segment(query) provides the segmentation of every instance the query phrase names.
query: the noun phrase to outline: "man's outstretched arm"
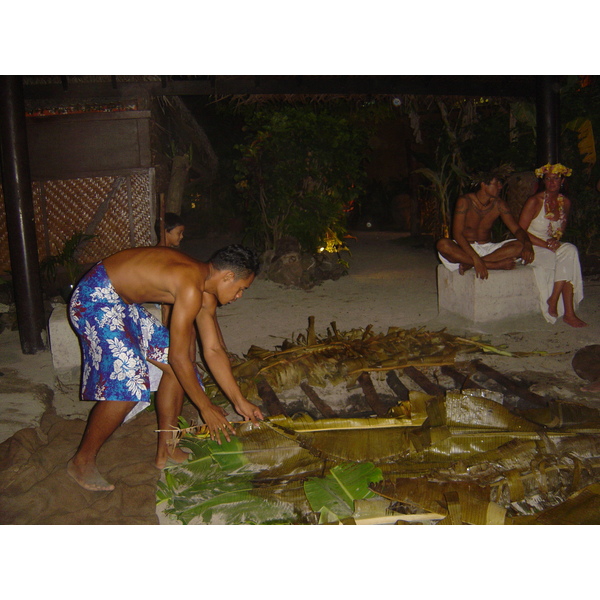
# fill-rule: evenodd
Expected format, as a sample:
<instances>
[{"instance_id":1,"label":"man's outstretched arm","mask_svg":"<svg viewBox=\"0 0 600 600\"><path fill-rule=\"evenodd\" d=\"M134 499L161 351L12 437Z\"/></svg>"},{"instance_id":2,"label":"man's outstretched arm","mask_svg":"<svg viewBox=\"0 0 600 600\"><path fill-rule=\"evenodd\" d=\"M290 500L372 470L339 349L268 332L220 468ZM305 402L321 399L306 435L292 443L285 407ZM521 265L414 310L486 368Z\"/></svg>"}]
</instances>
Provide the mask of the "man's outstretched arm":
<instances>
[{"instance_id":1,"label":"man's outstretched arm","mask_svg":"<svg viewBox=\"0 0 600 600\"><path fill-rule=\"evenodd\" d=\"M216 301L206 294L204 295L209 297L204 300L203 305L196 319L196 323L201 341L205 360L214 378L223 392L233 404L235 409L240 415L256 424L258 419L264 418L259 408L244 397L235 379L216 317Z\"/></svg>"}]
</instances>

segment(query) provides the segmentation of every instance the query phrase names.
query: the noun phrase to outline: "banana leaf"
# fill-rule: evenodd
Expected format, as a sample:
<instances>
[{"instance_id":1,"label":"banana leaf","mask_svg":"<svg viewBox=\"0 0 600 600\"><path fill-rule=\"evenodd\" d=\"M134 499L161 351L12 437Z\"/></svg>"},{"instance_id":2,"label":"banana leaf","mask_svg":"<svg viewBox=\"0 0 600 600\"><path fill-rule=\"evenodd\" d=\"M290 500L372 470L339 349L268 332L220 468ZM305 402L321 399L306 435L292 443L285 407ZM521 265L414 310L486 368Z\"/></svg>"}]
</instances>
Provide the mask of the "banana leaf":
<instances>
[{"instance_id":1,"label":"banana leaf","mask_svg":"<svg viewBox=\"0 0 600 600\"><path fill-rule=\"evenodd\" d=\"M381 470L374 467L373 463L349 464L345 463L332 468L328 476L321 478L309 478L304 485L304 489L309 502L314 512L322 512L325 507L330 514L334 514L340 520L352 516L354 509L354 500L373 497L374 493L369 488L369 483L375 483L381 480L382 476Z\"/></svg>"},{"instance_id":2,"label":"banana leaf","mask_svg":"<svg viewBox=\"0 0 600 600\"><path fill-rule=\"evenodd\" d=\"M219 445L206 438L184 435L180 442L193 452L189 462L165 470L164 480L160 482L157 498L168 512L184 522L285 522L333 522L337 523L394 522L394 514L361 514L336 486L335 478L323 474L350 462L355 465L373 464L386 486L397 486L399 491L388 499L401 505L408 512L397 521L420 520L424 522L489 524L508 522L544 511L563 503L576 491L600 481L600 437L596 428L597 411L556 401L551 405L552 427L542 424L539 411L517 414L485 394L448 392L445 398L411 392L407 402L402 402L385 418L314 419L305 414L271 417L257 428L248 423L235 424L236 435L231 442ZM320 484L310 483L329 496L331 503L316 507L307 497L304 481L319 478ZM264 500L264 514L256 512L256 498ZM377 341L373 334L357 339L364 344Z\"/></svg>"},{"instance_id":3,"label":"banana leaf","mask_svg":"<svg viewBox=\"0 0 600 600\"><path fill-rule=\"evenodd\" d=\"M357 499L354 503L354 511L352 517L355 524L360 525L385 524L394 524L400 520L404 520L405 516L394 511L390 510L390 502L386 499L376 497L366 499Z\"/></svg>"},{"instance_id":4,"label":"banana leaf","mask_svg":"<svg viewBox=\"0 0 600 600\"><path fill-rule=\"evenodd\" d=\"M474 393L463 393L448 391L445 398L445 421L448 426L464 426L472 428L492 428L513 431L535 431L540 429L540 425L529 421L512 413L506 408L494 401Z\"/></svg>"},{"instance_id":5,"label":"banana leaf","mask_svg":"<svg viewBox=\"0 0 600 600\"><path fill-rule=\"evenodd\" d=\"M209 439L186 436L182 440L181 445L191 450L192 454L191 459L173 468L180 474L192 470L198 465L203 465L207 455L223 468L233 472L242 468L247 472L251 472L256 480L264 481L320 473L323 462L301 446L291 437L265 423L261 423L258 428L247 422L236 427L237 436L232 436L231 442L223 441L222 445Z\"/></svg>"},{"instance_id":6,"label":"banana leaf","mask_svg":"<svg viewBox=\"0 0 600 600\"><path fill-rule=\"evenodd\" d=\"M542 511L535 515L524 517L515 517L512 524L519 525L600 525L600 484L594 483L574 493L561 504Z\"/></svg>"},{"instance_id":7,"label":"banana leaf","mask_svg":"<svg viewBox=\"0 0 600 600\"><path fill-rule=\"evenodd\" d=\"M209 524L289 524L297 521L297 514L292 504L270 500L253 494L252 487L247 480L230 477L221 481L210 480L194 487L192 493L176 496L173 501L173 508L164 511L168 514L174 514L184 525L195 521L199 523Z\"/></svg>"},{"instance_id":8,"label":"banana leaf","mask_svg":"<svg viewBox=\"0 0 600 600\"><path fill-rule=\"evenodd\" d=\"M561 427L580 428L584 426L596 429L600 428L600 410L595 408L575 403L552 402L547 407L522 411L519 412L524 418L548 427L556 428Z\"/></svg>"}]
</instances>

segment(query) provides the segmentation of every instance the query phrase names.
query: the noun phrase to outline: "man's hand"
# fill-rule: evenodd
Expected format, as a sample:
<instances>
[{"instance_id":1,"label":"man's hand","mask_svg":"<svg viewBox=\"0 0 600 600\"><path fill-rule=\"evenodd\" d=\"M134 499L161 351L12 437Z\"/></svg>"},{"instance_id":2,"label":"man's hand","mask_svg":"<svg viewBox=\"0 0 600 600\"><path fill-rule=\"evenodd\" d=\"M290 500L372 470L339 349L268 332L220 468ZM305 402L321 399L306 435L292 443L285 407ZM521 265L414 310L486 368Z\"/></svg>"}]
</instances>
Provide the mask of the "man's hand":
<instances>
[{"instance_id":1,"label":"man's hand","mask_svg":"<svg viewBox=\"0 0 600 600\"><path fill-rule=\"evenodd\" d=\"M264 418L259 408L245 399L233 405L238 413L247 420L250 420L253 424L258 425L257 419L263 420Z\"/></svg>"},{"instance_id":2,"label":"man's hand","mask_svg":"<svg viewBox=\"0 0 600 600\"><path fill-rule=\"evenodd\" d=\"M521 253L521 258L525 264L529 264L533 261L535 257L533 247L531 243L523 245L523 249Z\"/></svg>"},{"instance_id":3,"label":"man's hand","mask_svg":"<svg viewBox=\"0 0 600 600\"><path fill-rule=\"evenodd\" d=\"M220 446L222 442L220 436L221 432L228 442L232 441L229 434L235 434L235 430L225 417L226 413L222 408L211 403L201 410L202 419L209 430L210 438L214 441L216 441Z\"/></svg>"},{"instance_id":4,"label":"man's hand","mask_svg":"<svg viewBox=\"0 0 600 600\"><path fill-rule=\"evenodd\" d=\"M476 272L476 276L483 280L488 278L488 270L484 262L479 258L474 259L474 268Z\"/></svg>"}]
</instances>

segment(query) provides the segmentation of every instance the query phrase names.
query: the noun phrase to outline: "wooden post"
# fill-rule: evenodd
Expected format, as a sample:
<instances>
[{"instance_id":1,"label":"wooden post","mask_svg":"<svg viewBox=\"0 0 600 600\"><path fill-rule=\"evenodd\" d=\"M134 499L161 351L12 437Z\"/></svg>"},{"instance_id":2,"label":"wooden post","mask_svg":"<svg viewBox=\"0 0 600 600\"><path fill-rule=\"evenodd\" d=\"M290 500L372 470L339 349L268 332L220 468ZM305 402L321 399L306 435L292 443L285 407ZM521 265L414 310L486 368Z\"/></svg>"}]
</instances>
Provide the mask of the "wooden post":
<instances>
[{"instance_id":1,"label":"wooden post","mask_svg":"<svg viewBox=\"0 0 600 600\"><path fill-rule=\"evenodd\" d=\"M560 130L559 107L559 84L557 76L539 76L537 80L537 94L536 98L537 120L537 152L538 166L550 163L555 164L559 159L559 134Z\"/></svg>"},{"instance_id":2,"label":"wooden post","mask_svg":"<svg viewBox=\"0 0 600 600\"><path fill-rule=\"evenodd\" d=\"M165 219L165 198L164 193L161 193L159 197L159 246L166 246Z\"/></svg>"},{"instance_id":3,"label":"wooden post","mask_svg":"<svg viewBox=\"0 0 600 600\"><path fill-rule=\"evenodd\" d=\"M13 287L15 296L16 311L21 347L24 354L35 354L39 351L46 350L45 340L47 335L39 265L28 149L22 79L18 76L1 76L0 81L0 147L2 158L3 187Z\"/></svg>"}]
</instances>

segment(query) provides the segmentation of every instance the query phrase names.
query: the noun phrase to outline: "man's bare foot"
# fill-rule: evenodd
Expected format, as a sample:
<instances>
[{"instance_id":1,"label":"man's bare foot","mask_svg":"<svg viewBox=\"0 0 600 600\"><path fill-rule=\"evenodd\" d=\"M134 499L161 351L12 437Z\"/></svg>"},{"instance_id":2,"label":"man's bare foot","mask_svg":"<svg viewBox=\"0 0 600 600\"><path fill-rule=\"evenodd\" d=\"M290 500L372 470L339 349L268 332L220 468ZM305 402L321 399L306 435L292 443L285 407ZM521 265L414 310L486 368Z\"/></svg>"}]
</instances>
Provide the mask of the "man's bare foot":
<instances>
[{"instance_id":1,"label":"man's bare foot","mask_svg":"<svg viewBox=\"0 0 600 600\"><path fill-rule=\"evenodd\" d=\"M460 275L462 275L468 270L474 267L471 265L465 263L461 263L459 264L459 268L458 270Z\"/></svg>"},{"instance_id":2,"label":"man's bare foot","mask_svg":"<svg viewBox=\"0 0 600 600\"><path fill-rule=\"evenodd\" d=\"M83 488L90 491L111 491L115 489L115 486L107 482L100 474L95 464L90 464L80 467L74 464L72 458L67 464L67 472L71 478Z\"/></svg>"},{"instance_id":3,"label":"man's bare foot","mask_svg":"<svg viewBox=\"0 0 600 600\"><path fill-rule=\"evenodd\" d=\"M548 310L548 314L553 317L558 317L557 302L551 302L551 298L547 300Z\"/></svg>"},{"instance_id":4,"label":"man's bare foot","mask_svg":"<svg viewBox=\"0 0 600 600\"><path fill-rule=\"evenodd\" d=\"M600 379L597 380L586 385L581 387L581 391L588 392L600 392Z\"/></svg>"},{"instance_id":5,"label":"man's bare foot","mask_svg":"<svg viewBox=\"0 0 600 600\"><path fill-rule=\"evenodd\" d=\"M565 315L564 317L563 315L563 321L569 325L573 327L577 327L578 328L587 326L587 323L578 318L576 315L569 316Z\"/></svg>"},{"instance_id":6,"label":"man's bare foot","mask_svg":"<svg viewBox=\"0 0 600 600\"><path fill-rule=\"evenodd\" d=\"M157 452L155 463L156 468L160 469L164 469L169 461L179 464L184 462L189 459L190 455L189 453L185 452L180 448L176 447L177 448L167 450L166 452Z\"/></svg>"}]
</instances>

